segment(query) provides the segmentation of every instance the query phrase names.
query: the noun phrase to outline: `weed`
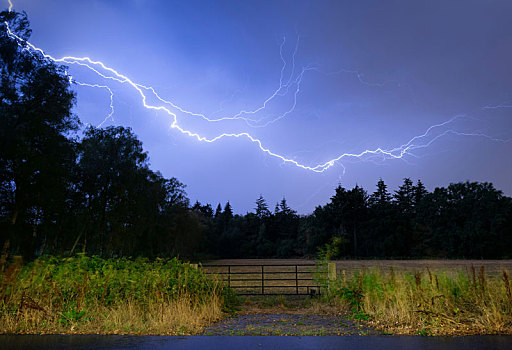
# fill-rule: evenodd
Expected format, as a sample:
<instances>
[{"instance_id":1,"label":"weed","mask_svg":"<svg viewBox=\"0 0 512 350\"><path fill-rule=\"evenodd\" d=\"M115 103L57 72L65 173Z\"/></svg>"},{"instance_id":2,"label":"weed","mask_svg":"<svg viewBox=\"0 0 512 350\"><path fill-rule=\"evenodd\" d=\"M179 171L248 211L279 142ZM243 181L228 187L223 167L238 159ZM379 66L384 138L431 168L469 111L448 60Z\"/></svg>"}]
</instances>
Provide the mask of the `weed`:
<instances>
[{"instance_id":1,"label":"weed","mask_svg":"<svg viewBox=\"0 0 512 350\"><path fill-rule=\"evenodd\" d=\"M361 311L357 311L353 313L352 317L354 320L361 321L368 321L370 319L370 315L367 314Z\"/></svg>"},{"instance_id":2,"label":"weed","mask_svg":"<svg viewBox=\"0 0 512 350\"><path fill-rule=\"evenodd\" d=\"M431 336L432 334L432 333L429 329L425 328L424 328L420 330L415 334L422 336Z\"/></svg>"},{"instance_id":3,"label":"weed","mask_svg":"<svg viewBox=\"0 0 512 350\"><path fill-rule=\"evenodd\" d=\"M236 311L240 311L241 300L239 296L235 293L233 289L232 289L225 286L222 289L222 294L224 297L224 301L222 311L228 313L232 315L234 315Z\"/></svg>"},{"instance_id":4,"label":"weed","mask_svg":"<svg viewBox=\"0 0 512 350\"><path fill-rule=\"evenodd\" d=\"M65 326L68 326L69 324L81 322L87 311L83 310L79 312L78 313L74 307L73 309L69 310L71 311L61 313L61 318L58 319L58 322Z\"/></svg>"}]
</instances>

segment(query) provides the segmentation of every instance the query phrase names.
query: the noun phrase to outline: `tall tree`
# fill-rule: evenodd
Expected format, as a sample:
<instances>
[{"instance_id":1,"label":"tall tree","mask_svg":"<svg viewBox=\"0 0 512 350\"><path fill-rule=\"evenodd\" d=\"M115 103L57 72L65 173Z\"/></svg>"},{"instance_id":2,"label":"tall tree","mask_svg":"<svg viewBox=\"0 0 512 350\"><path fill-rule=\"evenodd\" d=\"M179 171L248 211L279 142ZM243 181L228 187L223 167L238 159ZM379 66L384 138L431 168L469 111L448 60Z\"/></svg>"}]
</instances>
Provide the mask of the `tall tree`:
<instances>
[{"instance_id":1,"label":"tall tree","mask_svg":"<svg viewBox=\"0 0 512 350\"><path fill-rule=\"evenodd\" d=\"M62 231L57 223L66 212L66 201L74 155L72 142L65 136L78 128L78 119L71 112L75 97L70 87L70 83L63 66L59 66L39 53L27 48L26 43L31 33L26 13L0 12L0 113L0 179L2 234L0 241L10 240L12 248L19 253L26 255L32 255L52 236ZM7 32L9 28L16 37Z\"/></svg>"},{"instance_id":2,"label":"tall tree","mask_svg":"<svg viewBox=\"0 0 512 350\"><path fill-rule=\"evenodd\" d=\"M270 210L268 209L268 205L262 195L260 195L260 196L256 201L256 206L255 210L256 214L260 219L270 216L271 214Z\"/></svg>"},{"instance_id":3,"label":"tall tree","mask_svg":"<svg viewBox=\"0 0 512 350\"><path fill-rule=\"evenodd\" d=\"M279 204L275 213L272 219L272 228L276 233L278 241L276 253L278 257L289 257L297 254L298 242L297 243L298 235L299 218L297 215L296 211L289 207L285 198L283 197Z\"/></svg>"},{"instance_id":4,"label":"tall tree","mask_svg":"<svg viewBox=\"0 0 512 350\"><path fill-rule=\"evenodd\" d=\"M77 235L76 241L82 241L88 252L106 256L117 255L188 255L193 252L193 247L199 247L204 224L197 213L189 210L189 203L184 190L184 185L174 178L166 179L148 168L148 157L139 141L130 129L121 127L109 127L105 129L88 128L79 148L78 168L80 181L78 186L85 208L83 215L82 229Z\"/></svg>"},{"instance_id":5,"label":"tall tree","mask_svg":"<svg viewBox=\"0 0 512 350\"><path fill-rule=\"evenodd\" d=\"M222 212L225 221L227 222L233 218L233 211L229 201L227 201L225 206L224 209L223 214Z\"/></svg>"},{"instance_id":6,"label":"tall tree","mask_svg":"<svg viewBox=\"0 0 512 350\"><path fill-rule=\"evenodd\" d=\"M222 208L220 203L218 203L218 204L215 211L214 216L214 218L218 218L222 213Z\"/></svg>"},{"instance_id":7,"label":"tall tree","mask_svg":"<svg viewBox=\"0 0 512 350\"><path fill-rule=\"evenodd\" d=\"M347 206L346 210L346 214L348 217L347 223L352 233L353 252L353 256L356 257L359 255L358 244L358 236L361 232L362 226L367 218L368 201L368 196L365 190L357 185L347 193L348 208Z\"/></svg>"},{"instance_id":8,"label":"tall tree","mask_svg":"<svg viewBox=\"0 0 512 350\"><path fill-rule=\"evenodd\" d=\"M388 237L388 241L393 248L390 252L388 248L388 254L399 257L410 256L413 247L416 242L414 235L412 234L414 227L414 200L415 196L413 181L409 178L403 178L403 184L395 191L394 198L394 203L395 211L393 219L394 230Z\"/></svg>"},{"instance_id":9,"label":"tall tree","mask_svg":"<svg viewBox=\"0 0 512 350\"><path fill-rule=\"evenodd\" d=\"M82 194L86 203L88 216L84 224L88 226L85 233L89 235L89 244L94 245L96 253L103 254L113 242L118 240L123 227L126 227L126 221L130 208L130 203L136 195L134 188L138 183L143 182L149 170L147 166L147 154L143 151L142 144L129 129L121 127L109 127L105 129L98 129L90 127L86 131L80 146L79 159L78 164L81 181L79 190Z\"/></svg>"},{"instance_id":10,"label":"tall tree","mask_svg":"<svg viewBox=\"0 0 512 350\"><path fill-rule=\"evenodd\" d=\"M377 184L377 188L375 192L371 195L369 199L371 204L375 206L378 206L383 207L389 204L391 200L392 196L391 195L387 190L387 186L384 181L380 178Z\"/></svg>"},{"instance_id":11,"label":"tall tree","mask_svg":"<svg viewBox=\"0 0 512 350\"><path fill-rule=\"evenodd\" d=\"M404 182L398 189L395 193L394 198L399 209L403 214L407 214L412 212L414 203L415 195L415 188L410 178L404 178Z\"/></svg>"},{"instance_id":12,"label":"tall tree","mask_svg":"<svg viewBox=\"0 0 512 350\"><path fill-rule=\"evenodd\" d=\"M279 206L280 212L284 214L285 215L295 215L296 213L296 211L292 210L288 205L286 200L287 199L283 197L283 198L279 204Z\"/></svg>"},{"instance_id":13,"label":"tall tree","mask_svg":"<svg viewBox=\"0 0 512 350\"><path fill-rule=\"evenodd\" d=\"M428 192L425 187L421 180L418 180L416 185L413 188L413 202L414 206L418 206L425 197Z\"/></svg>"},{"instance_id":14,"label":"tall tree","mask_svg":"<svg viewBox=\"0 0 512 350\"><path fill-rule=\"evenodd\" d=\"M369 198L370 210L369 218L367 223L366 242L364 245L364 251L366 256L375 256L373 257L384 256L387 254L392 254L394 243L389 242L392 236L395 228L393 220L395 212L394 212L391 200L392 196L388 191L385 183L381 177L377 184L377 188Z\"/></svg>"}]
</instances>

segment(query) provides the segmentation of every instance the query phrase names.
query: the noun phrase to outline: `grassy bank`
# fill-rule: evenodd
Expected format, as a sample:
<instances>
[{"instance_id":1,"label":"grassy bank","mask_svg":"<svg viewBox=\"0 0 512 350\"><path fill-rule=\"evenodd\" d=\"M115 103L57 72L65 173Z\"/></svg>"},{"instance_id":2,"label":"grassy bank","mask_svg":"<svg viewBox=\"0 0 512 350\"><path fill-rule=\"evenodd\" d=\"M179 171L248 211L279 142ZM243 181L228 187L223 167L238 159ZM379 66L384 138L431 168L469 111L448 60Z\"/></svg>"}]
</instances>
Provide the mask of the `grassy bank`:
<instances>
[{"instance_id":1,"label":"grassy bank","mask_svg":"<svg viewBox=\"0 0 512 350\"><path fill-rule=\"evenodd\" d=\"M145 259L103 259L96 257L77 256L68 258L42 257L28 264L23 264L20 259L13 259L10 264L4 264L0 273L0 333L31 333L40 334L57 333L78 334L82 333L97 334L193 334L201 331L203 327L220 318L229 296L221 284L209 278L189 265L176 259L149 261Z\"/></svg>"},{"instance_id":2,"label":"grassy bank","mask_svg":"<svg viewBox=\"0 0 512 350\"><path fill-rule=\"evenodd\" d=\"M383 333L432 335L451 334L512 334L512 288L509 273L504 269L501 275L487 275L484 268L475 268L471 266L463 273L460 269L458 272L426 269L427 270L414 272L389 270L385 272L379 269L362 269L347 273L344 269L338 273L336 281L330 282L331 298L339 298L349 304L355 319L366 321Z\"/></svg>"},{"instance_id":3,"label":"grassy bank","mask_svg":"<svg viewBox=\"0 0 512 350\"><path fill-rule=\"evenodd\" d=\"M104 259L79 255L71 258L43 257L24 265L20 259L13 259L8 263L0 262L0 333L33 334L63 333L70 334L193 334L201 332L204 327L221 318L236 298L217 280L176 259L150 261L146 259ZM252 297L242 298L241 314L328 314L365 322L382 333L431 335L452 334L512 334L512 282L507 270L487 272L486 268L469 266L465 269L418 269L414 271L393 268L367 267L338 271L336 280L328 282L320 263L316 281L324 286L323 291L330 291L317 298L297 298L278 296Z\"/></svg>"}]
</instances>

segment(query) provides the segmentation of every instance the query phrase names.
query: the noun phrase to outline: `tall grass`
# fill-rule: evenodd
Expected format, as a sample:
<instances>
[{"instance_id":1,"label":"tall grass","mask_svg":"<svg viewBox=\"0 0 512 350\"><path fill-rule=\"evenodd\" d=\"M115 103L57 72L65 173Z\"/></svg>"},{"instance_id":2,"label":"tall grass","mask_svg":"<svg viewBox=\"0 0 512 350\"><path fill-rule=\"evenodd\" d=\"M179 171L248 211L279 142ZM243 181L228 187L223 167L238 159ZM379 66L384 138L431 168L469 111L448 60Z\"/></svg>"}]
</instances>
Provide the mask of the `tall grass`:
<instances>
[{"instance_id":1,"label":"tall grass","mask_svg":"<svg viewBox=\"0 0 512 350\"><path fill-rule=\"evenodd\" d=\"M343 270L335 281L331 281L330 290L331 297L341 298L350 304L354 317L367 321L381 331L397 334L419 334L424 335L447 334L512 334L512 296L509 272L504 270L501 276L487 276L483 267L477 270L472 266L467 272L433 271L429 269L412 273L390 269L387 273L377 269L360 270L348 275Z\"/></svg>"},{"instance_id":2,"label":"tall grass","mask_svg":"<svg viewBox=\"0 0 512 350\"><path fill-rule=\"evenodd\" d=\"M80 255L69 258L61 258L46 256L24 265L19 258L14 260L8 266L1 266L0 279L0 333L86 333L109 334L190 334L199 332L204 326L220 318L229 295L219 282L211 279L189 265L176 259L159 259L152 261L145 259L105 259Z\"/></svg>"}]
</instances>

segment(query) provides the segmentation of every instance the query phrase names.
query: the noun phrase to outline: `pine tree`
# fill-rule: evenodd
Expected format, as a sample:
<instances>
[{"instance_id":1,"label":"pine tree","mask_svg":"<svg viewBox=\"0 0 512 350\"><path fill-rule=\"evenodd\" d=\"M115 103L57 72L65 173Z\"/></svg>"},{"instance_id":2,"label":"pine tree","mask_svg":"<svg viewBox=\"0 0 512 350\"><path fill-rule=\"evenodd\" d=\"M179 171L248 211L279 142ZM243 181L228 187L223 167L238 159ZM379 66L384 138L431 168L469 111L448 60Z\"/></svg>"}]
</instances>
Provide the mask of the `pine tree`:
<instances>
[{"instance_id":1,"label":"pine tree","mask_svg":"<svg viewBox=\"0 0 512 350\"><path fill-rule=\"evenodd\" d=\"M395 193L394 197L397 205L399 209L402 213L411 213L413 209L414 201L414 188L413 183L410 178L404 178L404 182Z\"/></svg>"},{"instance_id":2,"label":"pine tree","mask_svg":"<svg viewBox=\"0 0 512 350\"><path fill-rule=\"evenodd\" d=\"M267 217L268 217L272 214L271 213L265 200L261 194L260 196L256 201L256 206L255 210L256 212L256 216L261 219Z\"/></svg>"},{"instance_id":3,"label":"pine tree","mask_svg":"<svg viewBox=\"0 0 512 350\"><path fill-rule=\"evenodd\" d=\"M233 213L232 208L229 202L229 200L224 207L223 216L226 221L228 221L233 218Z\"/></svg>"},{"instance_id":4,"label":"pine tree","mask_svg":"<svg viewBox=\"0 0 512 350\"><path fill-rule=\"evenodd\" d=\"M279 204L280 212L284 214L285 215L295 215L296 213L295 211L290 208L287 204L286 200L283 196L283 198Z\"/></svg>"},{"instance_id":5,"label":"pine tree","mask_svg":"<svg viewBox=\"0 0 512 350\"><path fill-rule=\"evenodd\" d=\"M222 208L220 203L219 203L215 211L214 217L215 219L219 218L219 217L222 213Z\"/></svg>"},{"instance_id":6,"label":"pine tree","mask_svg":"<svg viewBox=\"0 0 512 350\"><path fill-rule=\"evenodd\" d=\"M377 190L371 195L370 200L370 201L372 205L376 205L383 206L389 204L391 200L391 195L387 190L387 186L382 179L383 178L380 178L377 184Z\"/></svg>"},{"instance_id":7,"label":"pine tree","mask_svg":"<svg viewBox=\"0 0 512 350\"><path fill-rule=\"evenodd\" d=\"M416 186L413 187L413 202L414 206L417 206L425 196L428 192L425 187L421 180L418 180Z\"/></svg>"}]
</instances>

